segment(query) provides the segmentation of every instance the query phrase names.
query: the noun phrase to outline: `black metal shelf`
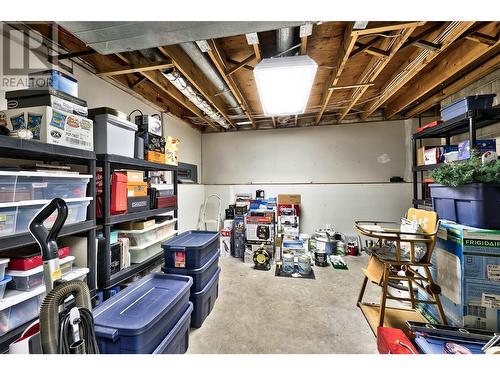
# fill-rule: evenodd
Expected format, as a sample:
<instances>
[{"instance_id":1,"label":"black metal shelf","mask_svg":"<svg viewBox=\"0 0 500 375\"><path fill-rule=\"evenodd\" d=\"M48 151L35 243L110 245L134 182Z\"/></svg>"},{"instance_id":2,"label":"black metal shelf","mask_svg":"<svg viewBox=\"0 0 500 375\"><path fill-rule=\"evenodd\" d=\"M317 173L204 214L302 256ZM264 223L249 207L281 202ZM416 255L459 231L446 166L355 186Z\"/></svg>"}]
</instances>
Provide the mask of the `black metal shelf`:
<instances>
[{"instance_id":1,"label":"black metal shelf","mask_svg":"<svg viewBox=\"0 0 500 375\"><path fill-rule=\"evenodd\" d=\"M3 237L0 238L0 252L11 249L31 245L36 243L33 237L28 231L21 233ZM83 222L73 224L65 225L61 230L59 237L80 233L87 232L96 228L95 220L88 220Z\"/></svg>"},{"instance_id":2,"label":"black metal shelf","mask_svg":"<svg viewBox=\"0 0 500 375\"><path fill-rule=\"evenodd\" d=\"M163 257L163 252L161 252L140 263L131 265L130 267L123 269L116 273L112 275L109 280L105 283L104 288L111 288L118 284L122 283L129 278L143 271L162 259Z\"/></svg>"},{"instance_id":3,"label":"black metal shelf","mask_svg":"<svg viewBox=\"0 0 500 375\"><path fill-rule=\"evenodd\" d=\"M440 164L432 164L434 165L429 165L415 166L411 169L415 172L430 171L438 168L442 165Z\"/></svg>"},{"instance_id":4,"label":"black metal shelf","mask_svg":"<svg viewBox=\"0 0 500 375\"><path fill-rule=\"evenodd\" d=\"M145 219L172 211L177 210L177 206L173 206L165 208L152 209L140 212L129 213L110 216L106 218L98 218L98 223L112 225L130 221Z\"/></svg>"},{"instance_id":5,"label":"black metal shelf","mask_svg":"<svg viewBox=\"0 0 500 375\"><path fill-rule=\"evenodd\" d=\"M468 111L467 113L444 122L436 126L422 130L424 131L413 134L413 139L436 138L442 138L457 135L469 131L470 120L472 117L475 121L475 130L495 123L500 121L500 108L493 108L489 109Z\"/></svg>"},{"instance_id":6,"label":"black metal shelf","mask_svg":"<svg viewBox=\"0 0 500 375\"><path fill-rule=\"evenodd\" d=\"M413 199L413 204L416 205L421 206L432 207L432 202L428 200L420 199Z\"/></svg>"},{"instance_id":7,"label":"black metal shelf","mask_svg":"<svg viewBox=\"0 0 500 375\"><path fill-rule=\"evenodd\" d=\"M131 158L118 155L108 154L98 154L96 159L100 162L107 162L119 167L128 168L133 167L134 169L152 171L176 171L177 167L175 166L153 162L141 159Z\"/></svg>"},{"instance_id":8,"label":"black metal shelf","mask_svg":"<svg viewBox=\"0 0 500 375\"><path fill-rule=\"evenodd\" d=\"M95 160L97 155L93 152L69 147L43 143L38 141L24 140L18 138L0 135L0 155L3 157L27 158L33 160L58 160L68 162L73 161L81 163L90 160Z\"/></svg>"}]
</instances>

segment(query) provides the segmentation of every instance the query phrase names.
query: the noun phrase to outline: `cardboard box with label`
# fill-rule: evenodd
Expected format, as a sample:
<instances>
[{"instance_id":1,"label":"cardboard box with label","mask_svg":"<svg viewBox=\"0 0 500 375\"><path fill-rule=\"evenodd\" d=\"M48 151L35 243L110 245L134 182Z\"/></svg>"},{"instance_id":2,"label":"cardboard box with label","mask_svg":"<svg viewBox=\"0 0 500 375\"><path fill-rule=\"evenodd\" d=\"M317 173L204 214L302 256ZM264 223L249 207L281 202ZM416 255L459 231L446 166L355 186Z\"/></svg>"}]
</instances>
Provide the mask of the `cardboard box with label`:
<instances>
[{"instance_id":1,"label":"cardboard box with label","mask_svg":"<svg viewBox=\"0 0 500 375\"><path fill-rule=\"evenodd\" d=\"M7 126L10 131L15 131L23 129L27 129L31 131L33 135L33 140L40 141L45 143L58 145L90 151L94 151L93 138L93 121L87 118L66 112L54 109L48 106L39 106L37 107L23 108L13 109L5 111Z\"/></svg>"},{"instance_id":2,"label":"cardboard box with label","mask_svg":"<svg viewBox=\"0 0 500 375\"><path fill-rule=\"evenodd\" d=\"M177 166L178 165L179 157L179 150L180 140L176 138L169 136L168 136L166 140L165 149L166 160L165 163L171 165Z\"/></svg>"},{"instance_id":3,"label":"cardboard box with label","mask_svg":"<svg viewBox=\"0 0 500 375\"><path fill-rule=\"evenodd\" d=\"M139 182L143 182L144 180L145 172L143 171L130 170L126 170L127 180L128 183Z\"/></svg>"},{"instance_id":4,"label":"cardboard box with label","mask_svg":"<svg viewBox=\"0 0 500 375\"><path fill-rule=\"evenodd\" d=\"M246 236L246 240L251 241L271 241L274 236L274 229L273 212L269 212L266 216L254 216L246 215L245 218Z\"/></svg>"},{"instance_id":5,"label":"cardboard box with label","mask_svg":"<svg viewBox=\"0 0 500 375\"><path fill-rule=\"evenodd\" d=\"M301 195L299 194L279 194L278 197L278 204L283 204L300 205L301 201Z\"/></svg>"},{"instance_id":6,"label":"cardboard box with label","mask_svg":"<svg viewBox=\"0 0 500 375\"><path fill-rule=\"evenodd\" d=\"M220 235L219 239L220 243L219 245L220 251L220 256L221 258L228 257L231 255L231 244L232 230L223 229L221 230L220 231Z\"/></svg>"},{"instance_id":7,"label":"cardboard box with label","mask_svg":"<svg viewBox=\"0 0 500 375\"><path fill-rule=\"evenodd\" d=\"M469 227L449 222L442 222L433 255L431 272L435 282L441 287L442 291L440 297L449 324L500 332L500 230L487 230ZM434 305L421 305L425 312L435 319L439 316ZM419 290L419 298L424 299L424 295Z\"/></svg>"},{"instance_id":8,"label":"cardboard box with label","mask_svg":"<svg viewBox=\"0 0 500 375\"><path fill-rule=\"evenodd\" d=\"M148 190L148 183L146 182L128 182L127 185L127 196L130 197L140 197L147 196Z\"/></svg>"}]
</instances>

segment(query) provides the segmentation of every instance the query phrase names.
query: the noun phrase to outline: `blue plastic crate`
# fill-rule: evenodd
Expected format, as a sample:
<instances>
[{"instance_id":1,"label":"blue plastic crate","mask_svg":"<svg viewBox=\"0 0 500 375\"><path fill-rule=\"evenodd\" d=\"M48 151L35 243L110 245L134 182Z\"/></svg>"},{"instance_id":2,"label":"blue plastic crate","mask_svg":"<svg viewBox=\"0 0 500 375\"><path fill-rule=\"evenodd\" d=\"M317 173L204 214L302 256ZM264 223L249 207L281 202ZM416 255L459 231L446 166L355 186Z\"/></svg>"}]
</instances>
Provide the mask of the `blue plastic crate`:
<instances>
[{"instance_id":1,"label":"blue plastic crate","mask_svg":"<svg viewBox=\"0 0 500 375\"><path fill-rule=\"evenodd\" d=\"M177 274L189 276L193 279L193 284L191 288L191 293L195 293L203 290L210 280L211 280L218 268L219 252L218 250L207 263L203 267L196 269L177 268L171 267L162 267L162 271L167 274Z\"/></svg>"},{"instance_id":2,"label":"blue plastic crate","mask_svg":"<svg viewBox=\"0 0 500 375\"><path fill-rule=\"evenodd\" d=\"M191 316L193 309L193 304L189 301L189 306L183 315L178 322L172 329L160 344L155 350L152 354L183 354L187 351L189 344L189 329L191 320Z\"/></svg>"},{"instance_id":3,"label":"blue plastic crate","mask_svg":"<svg viewBox=\"0 0 500 375\"><path fill-rule=\"evenodd\" d=\"M212 310L218 297L218 289L220 272L220 268L218 268L215 274L209 282L202 291L195 293L191 293L190 300L193 304L194 309L191 318L191 327L196 328L201 327L204 321L208 316Z\"/></svg>"},{"instance_id":4,"label":"blue plastic crate","mask_svg":"<svg viewBox=\"0 0 500 375\"><path fill-rule=\"evenodd\" d=\"M197 269L201 268L218 252L219 240L219 232L211 231L187 231L161 244L164 252L165 262L165 267L170 268L176 268Z\"/></svg>"},{"instance_id":5,"label":"blue plastic crate","mask_svg":"<svg viewBox=\"0 0 500 375\"><path fill-rule=\"evenodd\" d=\"M100 352L106 354L147 354L152 353L164 339L166 334L171 331L185 313L189 302L189 293L192 282L191 277L179 275L168 275L161 273L153 273L131 284L113 297L98 306L93 312L95 326L95 330Z\"/></svg>"},{"instance_id":6,"label":"blue plastic crate","mask_svg":"<svg viewBox=\"0 0 500 375\"><path fill-rule=\"evenodd\" d=\"M485 95L481 95L467 96L452 103L445 107L441 109L441 117L443 121L447 121L458 116L462 115L471 110L487 109L491 108L493 103L493 99L497 94L487 94Z\"/></svg>"},{"instance_id":7,"label":"blue plastic crate","mask_svg":"<svg viewBox=\"0 0 500 375\"><path fill-rule=\"evenodd\" d=\"M430 185L433 208L437 213L440 219L450 220L460 224L478 228L489 229L500 229L500 184L474 183L452 187L435 184Z\"/></svg>"}]
</instances>

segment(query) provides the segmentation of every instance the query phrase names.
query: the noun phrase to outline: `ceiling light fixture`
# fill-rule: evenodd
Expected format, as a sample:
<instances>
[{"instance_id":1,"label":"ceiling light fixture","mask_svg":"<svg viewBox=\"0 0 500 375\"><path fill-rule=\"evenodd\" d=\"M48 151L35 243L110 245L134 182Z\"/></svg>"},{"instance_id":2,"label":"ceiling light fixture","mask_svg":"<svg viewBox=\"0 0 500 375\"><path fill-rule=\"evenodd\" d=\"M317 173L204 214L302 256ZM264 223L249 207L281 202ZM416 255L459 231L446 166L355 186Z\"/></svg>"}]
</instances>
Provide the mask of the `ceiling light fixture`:
<instances>
[{"instance_id":1,"label":"ceiling light fixture","mask_svg":"<svg viewBox=\"0 0 500 375\"><path fill-rule=\"evenodd\" d=\"M250 121L239 121L241 122L236 122L237 125L248 125L253 123Z\"/></svg>"},{"instance_id":2,"label":"ceiling light fixture","mask_svg":"<svg viewBox=\"0 0 500 375\"><path fill-rule=\"evenodd\" d=\"M256 65L253 71L263 109L266 116L278 116L298 114L304 113L318 66L315 61L306 55L262 59L260 63Z\"/></svg>"}]
</instances>

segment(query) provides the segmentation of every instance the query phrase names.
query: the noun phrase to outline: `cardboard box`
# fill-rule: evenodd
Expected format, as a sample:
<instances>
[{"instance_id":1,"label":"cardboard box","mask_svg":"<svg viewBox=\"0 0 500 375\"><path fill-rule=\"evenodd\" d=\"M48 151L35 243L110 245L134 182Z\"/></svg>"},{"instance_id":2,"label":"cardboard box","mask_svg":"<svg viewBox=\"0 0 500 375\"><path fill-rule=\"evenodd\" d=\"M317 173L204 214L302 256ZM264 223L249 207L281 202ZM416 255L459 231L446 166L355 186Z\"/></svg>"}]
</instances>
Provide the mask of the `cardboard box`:
<instances>
[{"instance_id":1,"label":"cardboard box","mask_svg":"<svg viewBox=\"0 0 500 375\"><path fill-rule=\"evenodd\" d=\"M297 205L301 203L301 195L299 194L279 194L278 197L278 204L290 204L294 205L297 204Z\"/></svg>"},{"instance_id":2,"label":"cardboard box","mask_svg":"<svg viewBox=\"0 0 500 375\"><path fill-rule=\"evenodd\" d=\"M151 151L147 151L145 155L145 160L162 164L165 164L166 159L164 153L162 153Z\"/></svg>"},{"instance_id":3,"label":"cardboard box","mask_svg":"<svg viewBox=\"0 0 500 375\"><path fill-rule=\"evenodd\" d=\"M419 147L417 150L417 166L421 166L425 165L425 160L424 155L426 147Z\"/></svg>"},{"instance_id":4,"label":"cardboard box","mask_svg":"<svg viewBox=\"0 0 500 375\"><path fill-rule=\"evenodd\" d=\"M162 136L162 125L161 121L158 117L154 116L146 115L140 115L135 117L135 124L139 126L139 129L141 129L141 131L145 131L159 136Z\"/></svg>"},{"instance_id":5,"label":"cardboard box","mask_svg":"<svg viewBox=\"0 0 500 375\"><path fill-rule=\"evenodd\" d=\"M431 165L438 164L440 160L441 151L441 147L434 147L432 148L426 149L424 152L424 165Z\"/></svg>"},{"instance_id":6,"label":"cardboard box","mask_svg":"<svg viewBox=\"0 0 500 375\"><path fill-rule=\"evenodd\" d=\"M449 325L462 326L489 330L500 332L500 230L486 230L469 227L449 222L443 222L440 227L436 244L433 255L431 272L435 283L441 286L442 292L440 297ZM419 305L428 315L437 320L438 314L434 305ZM426 296L419 290L419 299Z\"/></svg>"},{"instance_id":7,"label":"cardboard box","mask_svg":"<svg viewBox=\"0 0 500 375\"><path fill-rule=\"evenodd\" d=\"M484 140L476 140L476 151L482 154L488 151L492 151L496 152L496 139L486 139ZM458 160L465 160L470 158L470 144L469 140L459 142L458 147Z\"/></svg>"},{"instance_id":8,"label":"cardboard box","mask_svg":"<svg viewBox=\"0 0 500 375\"><path fill-rule=\"evenodd\" d=\"M52 144L92 151L94 150L93 137L93 121L84 117L54 109L48 106L33 107L14 109L5 111L8 129L12 131L14 130L27 129L33 133L33 140L40 141L44 143Z\"/></svg>"},{"instance_id":9,"label":"cardboard box","mask_svg":"<svg viewBox=\"0 0 500 375\"><path fill-rule=\"evenodd\" d=\"M127 230L141 230L146 229L155 225L155 221L153 218L152 220L138 221L134 221L122 223L120 225L120 229Z\"/></svg>"},{"instance_id":10,"label":"cardboard box","mask_svg":"<svg viewBox=\"0 0 500 375\"><path fill-rule=\"evenodd\" d=\"M178 166L180 140L179 139L168 136L166 141L165 148L166 160L166 164Z\"/></svg>"},{"instance_id":11,"label":"cardboard box","mask_svg":"<svg viewBox=\"0 0 500 375\"><path fill-rule=\"evenodd\" d=\"M142 133L140 133L139 136L144 139L144 149L145 153L149 151L153 151L164 154L165 152L165 138L162 137L152 133L146 132Z\"/></svg>"},{"instance_id":12,"label":"cardboard box","mask_svg":"<svg viewBox=\"0 0 500 375\"><path fill-rule=\"evenodd\" d=\"M147 196L148 190L148 183L146 182L128 182L127 185L127 196L130 197L140 197Z\"/></svg>"},{"instance_id":13,"label":"cardboard box","mask_svg":"<svg viewBox=\"0 0 500 375\"><path fill-rule=\"evenodd\" d=\"M228 257L231 255L231 243L232 231L230 230L223 229L220 231L220 235L219 239L220 243L219 245L221 258Z\"/></svg>"},{"instance_id":14,"label":"cardboard box","mask_svg":"<svg viewBox=\"0 0 500 375\"><path fill-rule=\"evenodd\" d=\"M127 181L128 183L139 182L143 182L144 180L145 172L143 171L127 170L126 173L127 177Z\"/></svg>"},{"instance_id":15,"label":"cardboard box","mask_svg":"<svg viewBox=\"0 0 500 375\"><path fill-rule=\"evenodd\" d=\"M273 214L271 211L270 216L245 216L246 240L251 241L271 241L274 237L274 229Z\"/></svg>"}]
</instances>

